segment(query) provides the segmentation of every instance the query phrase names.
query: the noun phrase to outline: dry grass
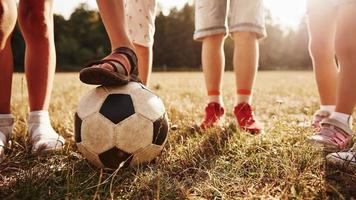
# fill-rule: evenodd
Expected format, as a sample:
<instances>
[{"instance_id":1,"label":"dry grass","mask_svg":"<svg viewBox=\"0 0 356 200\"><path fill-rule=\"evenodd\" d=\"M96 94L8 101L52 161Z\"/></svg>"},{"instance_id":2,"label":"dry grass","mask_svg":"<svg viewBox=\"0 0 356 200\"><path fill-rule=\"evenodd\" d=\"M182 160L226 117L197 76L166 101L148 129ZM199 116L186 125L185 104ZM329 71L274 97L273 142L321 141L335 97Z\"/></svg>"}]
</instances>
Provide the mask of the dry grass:
<instances>
[{"instance_id":1,"label":"dry grass","mask_svg":"<svg viewBox=\"0 0 356 200\"><path fill-rule=\"evenodd\" d=\"M170 137L162 156L153 164L131 169L121 169L116 173L95 169L78 153L72 138L73 116L78 99L90 88L79 83L77 74L57 74L50 110L54 127L68 140L64 153L43 157L32 156L26 138L27 93L23 74L17 74L14 81L13 100L13 110L17 120L12 147L7 160L0 165L0 199L176 199L269 199L273 198L288 199L302 199L349 198L356 197L356 175L343 172L325 165L324 155L318 148L308 145L305 141L305 137L313 132L310 128L300 125L309 122L311 115L318 107L318 100L312 72L261 72L258 77L254 100L257 114L265 123L267 129L265 135L255 137L240 131L236 131L232 114L235 90L233 73L226 73L224 98L227 109L227 120L226 131L212 130L201 132L194 129L194 124L201 120L205 101L202 74L191 73L157 73L153 75L151 86L164 100L172 123L179 127L170 133Z\"/></svg>"}]
</instances>

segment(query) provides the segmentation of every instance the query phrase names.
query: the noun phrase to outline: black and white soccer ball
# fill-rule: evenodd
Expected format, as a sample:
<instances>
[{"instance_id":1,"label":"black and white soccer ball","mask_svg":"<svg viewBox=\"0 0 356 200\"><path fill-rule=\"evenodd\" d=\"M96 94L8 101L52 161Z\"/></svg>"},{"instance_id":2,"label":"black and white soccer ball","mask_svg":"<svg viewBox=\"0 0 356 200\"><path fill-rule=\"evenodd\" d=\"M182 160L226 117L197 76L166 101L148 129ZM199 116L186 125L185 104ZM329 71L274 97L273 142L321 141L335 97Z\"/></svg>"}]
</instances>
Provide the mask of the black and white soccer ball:
<instances>
[{"instance_id":1,"label":"black and white soccer ball","mask_svg":"<svg viewBox=\"0 0 356 200\"><path fill-rule=\"evenodd\" d=\"M164 105L160 98L140 83L132 82L124 86L116 87L98 87L92 90L81 99L75 117L75 139L78 149L91 163L100 168L110 168L115 169L122 166L134 166L140 164L149 162L159 156L167 140L169 128L168 118L165 109Z\"/></svg>"}]
</instances>

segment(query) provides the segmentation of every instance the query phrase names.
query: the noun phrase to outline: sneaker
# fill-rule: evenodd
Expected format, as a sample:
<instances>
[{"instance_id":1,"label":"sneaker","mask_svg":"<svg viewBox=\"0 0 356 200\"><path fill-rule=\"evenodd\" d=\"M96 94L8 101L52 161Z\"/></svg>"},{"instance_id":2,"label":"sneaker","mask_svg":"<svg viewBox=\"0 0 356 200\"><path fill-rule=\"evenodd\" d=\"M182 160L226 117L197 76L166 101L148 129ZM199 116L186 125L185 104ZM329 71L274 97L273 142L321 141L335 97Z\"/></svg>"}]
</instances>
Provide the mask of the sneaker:
<instances>
[{"instance_id":1,"label":"sneaker","mask_svg":"<svg viewBox=\"0 0 356 200\"><path fill-rule=\"evenodd\" d=\"M13 124L14 124L14 120L12 116L8 116L10 117L0 119L0 164L5 158L5 150L7 147L12 134Z\"/></svg>"},{"instance_id":2,"label":"sneaker","mask_svg":"<svg viewBox=\"0 0 356 200\"><path fill-rule=\"evenodd\" d=\"M320 130L321 128L321 121L325 120L323 119L328 119L330 117L331 113L327 111L322 110L318 110L318 112L317 110L313 116L313 120L311 126L317 130Z\"/></svg>"},{"instance_id":3,"label":"sneaker","mask_svg":"<svg viewBox=\"0 0 356 200\"><path fill-rule=\"evenodd\" d=\"M326 158L327 162L336 166L343 168L347 170L354 171L356 172L356 142L353 147L348 151L346 152L342 152L332 153L328 155L327 156Z\"/></svg>"},{"instance_id":4,"label":"sneaker","mask_svg":"<svg viewBox=\"0 0 356 200\"><path fill-rule=\"evenodd\" d=\"M335 119L329 118L328 119L324 119L321 123L321 127L320 131L316 134L307 138L308 141L312 143L324 145L324 150L329 151L336 151L345 150L348 146L348 145L351 141L353 134L352 130L346 125L342 123Z\"/></svg>"},{"instance_id":5,"label":"sneaker","mask_svg":"<svg viewBox=\"0 0 356 200\"><path fill-rule=\"evenodd\" d=\"M234 114L237 120L239 128L250 133L255 135L260 134L263 130L263 124L258 121L255 117L252 106L247 103L239 103L234 109Z\"/></svg>"},{"instance_id":6,"label":"sneaker","mask_svg":"<svg viewBox=\"0 0 356 200\"><path fill-rule=\"evenodd\" d=\"M217 126L221 126L222 124L222 120L225 112L223 107L218 103L214 102L212 102L208 104L205 109L205 117L203 121L200 125L200 128L205 129L213 127L217 125Z\"/></svg>"}]
</instances>

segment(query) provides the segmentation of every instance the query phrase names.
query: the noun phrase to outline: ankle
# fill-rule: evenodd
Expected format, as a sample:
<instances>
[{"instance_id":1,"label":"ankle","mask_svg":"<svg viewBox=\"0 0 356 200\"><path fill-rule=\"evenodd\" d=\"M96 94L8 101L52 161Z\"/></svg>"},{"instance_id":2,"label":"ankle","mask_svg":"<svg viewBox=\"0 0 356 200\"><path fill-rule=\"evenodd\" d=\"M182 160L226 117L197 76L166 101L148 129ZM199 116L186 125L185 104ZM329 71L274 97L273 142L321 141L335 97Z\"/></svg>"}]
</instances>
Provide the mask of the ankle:
<instances>
[{"instance_id":1,"label":"ankle","mask_svg":"<svg viewBox=\"0 0 356 200\"><path fill-rule=\"evenodd\" d=\"M236 102L235 106L240 105L238 104L244 103L251 104L252 98L252 91L247 89L238 89L237 92Z\"/></svg>"},{"instance_id":2,"label":"ankle","mask_svg":"<svg viewBox=\"0 0 356 200\"><path fill-rule=\"evenodd\" d=\"M334 112L336 107L335 105L320 105L320 110L323 111L329 112L330 114Z\"/></svg>"},{"instance_id":3,"label":"ankle","mask_svg":"<svg viewBox=\"0 0 356 200\"><path fill-rule=\"evenodd\" d=\"M330 117L331 118L336 120L346 125L351 129L352 129L352 125L353 119L351 115L343 113L337 112L333 112Z\"/></svg>"},{"instance_id":4,"label":"ankle","mask_svg":"<svg viewBox=\"0 0 356 200\"><path fill-rule=\"evenodd\" d=\"M0 114L0 146L6 146L12 135L13 126L14 122L14 119L12 115L10 114Z\"/></svg>"},{"instance_id":5,"label":"ankle","mask_svg":"<svg viewBox=\"0 0 356 200\"><path fill-rule=\"evenodd\" d=\"M221 90L209 90L208 92L208 96L207 98L208 104L211 103L217 103L221 105L222 107L223 105L223 99L221 94Z\"/></svg>"}]
</instances>

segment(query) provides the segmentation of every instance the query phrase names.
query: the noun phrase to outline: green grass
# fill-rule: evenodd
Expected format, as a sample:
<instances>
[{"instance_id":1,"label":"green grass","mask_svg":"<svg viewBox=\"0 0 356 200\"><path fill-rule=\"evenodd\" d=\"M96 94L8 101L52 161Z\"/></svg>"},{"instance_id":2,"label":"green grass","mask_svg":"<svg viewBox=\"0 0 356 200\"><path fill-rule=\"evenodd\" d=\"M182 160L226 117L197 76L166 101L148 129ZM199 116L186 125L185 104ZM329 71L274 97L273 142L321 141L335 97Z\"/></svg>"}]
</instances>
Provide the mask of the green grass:
<instances>
[{"instance_id":1,"label":"green grass","mask_svg":"<svg viewBox=\"0 0 356 200\"><path fill-rule=\"evenodd\" d=\"M63 153L39 158L30 154L30 148L26 141L26 117L28 110L27 93L24 75L18 73L14 79L12 111L17 120L12 147L8 153L9 157L0 166L0 199L172 199L269 199L273 198L284 199L324 199L329 197L337 199L356 197L356 175L333 169L325 164L324 155L319 148L308 145L305 141L306 136L313 134L313 130L303 125L310 121L312 113L318 108L318 98L312 72L262 72L258 75L254 98L254 103L257 115L266 124L266 133L261 136L255 136L236 130L232 110L235 99L235 80L232 73L225 73L224 92L224 99L227 110L227 124L224 132L217 129L200 132L193 128L202 118L205 101L205 91L202 73L188 73L155 73L152 78L151 88L161 96L164 101L171 121L178 128L171 131L168 142L162 156L153 164L127 169L120 169L114 172L96 169L85 160L77 150L73 138L73 115L80 97L86 93L90 87L79 83L77 74L58 74L56 77L50 111L54 128L68 140Z\"/></svg>"}]
</instances>

